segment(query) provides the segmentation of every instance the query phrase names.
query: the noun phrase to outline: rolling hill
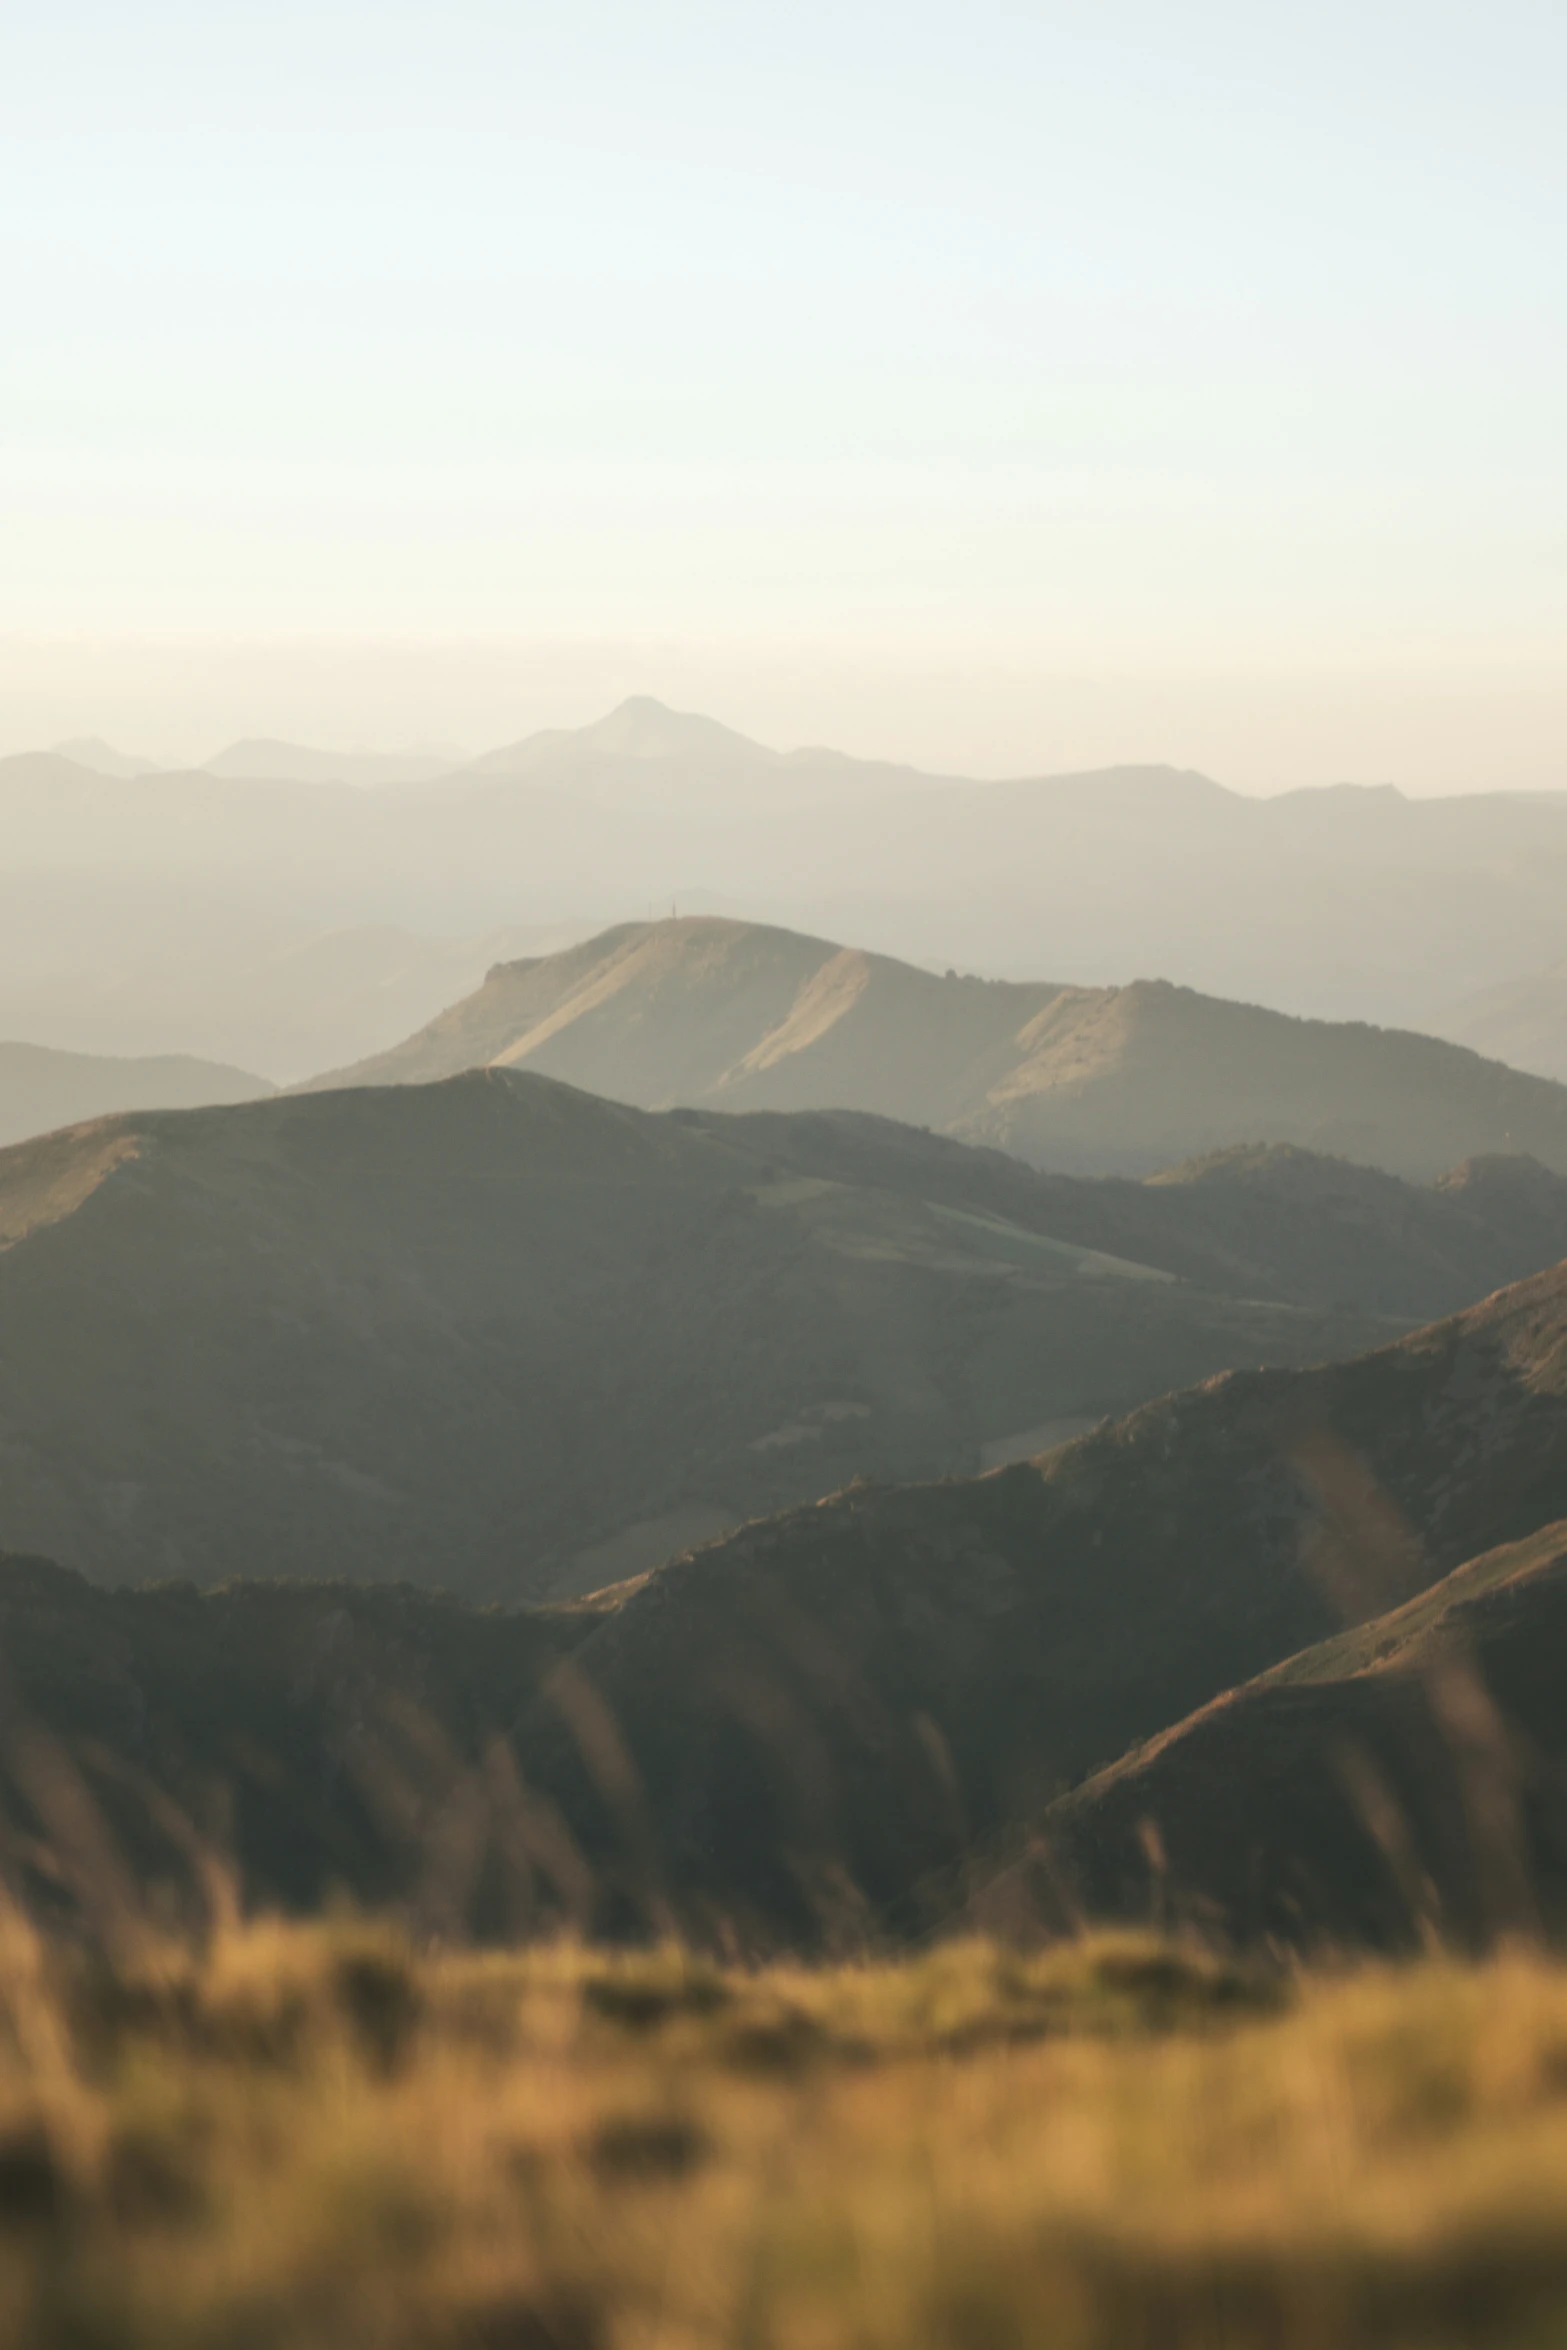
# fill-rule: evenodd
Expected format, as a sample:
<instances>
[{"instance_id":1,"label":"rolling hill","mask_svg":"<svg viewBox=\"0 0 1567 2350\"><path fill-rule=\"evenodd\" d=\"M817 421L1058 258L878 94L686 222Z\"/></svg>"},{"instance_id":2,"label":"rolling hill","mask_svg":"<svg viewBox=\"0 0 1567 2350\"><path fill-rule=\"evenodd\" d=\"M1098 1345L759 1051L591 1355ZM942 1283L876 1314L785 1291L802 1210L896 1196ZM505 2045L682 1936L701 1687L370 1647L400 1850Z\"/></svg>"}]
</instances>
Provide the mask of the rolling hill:
<instances>
[{"instance_id":1,"label":"rolling hill","mask_svg":"<svg viewBox=\"0 0 1567 2350\"><path fill-rule=\"evenodd\" d=\"M122 1111L237 1103L264 1097L273 1090L265 1080L242 1070L182 1055L124 1059L65 1052L31 1044L0 1043L0 1147L61 1127Z\"/></svg>"},{"instance_id":2,"label":"rolling hill","mask_svg":"<svg viewBox=\"0 0 1567 2350\"><path fill-rule=\"evenodd\" d=\"M1292 1143L1427 1180L1470 1155L1525 1152L1567 1172L1567 1090L1424 1035L1298 1019L1151 981L1107 990L943 976L766 925L691 918L624 926L554 955L497 966L479 989L394 1050L315 1081L317 1085L427 1081L480 1065L527 1067L647 1108L694 1103L729 1109L855 1107L1005 1148L1035 1164L1078 1173L1143 1175L1201 1153L1257 1141Z\"/></svg>"},{"instance_id":3,"label":"rolling hill","mask_svg":"<svg viewBox=\"0 0 1567 2350\"><path fill-rule=\"evenodd\" d=\"M710 1533L866 1476L907 1480L1010 1456L1229 1364L1310 1360L1370 1342L1395 1326L1363 1305L1323 1308L1218 1293L1113 1244L1166 1222L1170 1251L1196 1256L1159 1193L1128 1186L1136 1221L1001 1157L870 1121L643 1114L524 1072L490 1069L436 1085L286 1097L239 1108L105 1119L0 1153L0 1541L109 1578L253 1574L400 1577L513 1599L614 1581ZM1482 1225L1457 1217L1455 1246L1495 1252Z\"/></svg>"}]
</instances>

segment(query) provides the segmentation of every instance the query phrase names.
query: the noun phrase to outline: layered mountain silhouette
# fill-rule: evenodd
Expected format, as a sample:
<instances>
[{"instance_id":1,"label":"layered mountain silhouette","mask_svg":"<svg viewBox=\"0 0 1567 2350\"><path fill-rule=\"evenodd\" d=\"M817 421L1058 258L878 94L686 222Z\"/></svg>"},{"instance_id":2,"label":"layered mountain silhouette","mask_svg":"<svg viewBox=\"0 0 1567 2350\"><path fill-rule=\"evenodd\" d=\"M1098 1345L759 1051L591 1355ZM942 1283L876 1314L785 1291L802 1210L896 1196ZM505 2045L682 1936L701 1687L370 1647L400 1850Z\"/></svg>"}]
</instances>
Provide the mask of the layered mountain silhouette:
<instances>
[{"instance_id":1,"label":"layered mountain silhouette","mask_svg":"<svg viewBox=\"0 0 1567 2350\"><path fill-rule=\"evenodd\" d=\"M147 1785L196 1814L222 1780L236 1860L267 1895L308 1904L335 1883L379 1900L433 1894L482 1926L568 1921L589 1930L684 1926L765 1947L920 1928L1027 1893L1050 1923L1086 1904L1136 1916L1190 1914L1243 1940L1405 1942L1433 1926L1478 1940L1567 1913L1558 1691L1567 1619L1567 1277L1559 1268L1365 1357L1316 1369L1232 1374L1154 1403L1092 1435L976 1480L855 1490L755 1523L584 1604L516 1613L471 1608L415 1590L296 1584L106 1592L35 1558L0 1561L0 1608L11 1697L0 1759L0 1798L13 1831L56 1856L39 1899L65 1899L88 1782L143 1869L171 1832ZM1032 1849L997 1876L988 1856L1026 1836Z\"/></svg>"},{"instance_id":2,"label":"layered mountain silhouette","mask_svg":"<svg viewBox=\"0 0 1567 2350\"><path fill-rule=\"evenodd\" d=\"M778 753L705 719L638 699L591 726L537 735L442 776L438 757L328 754L280 742L236 744L194 773L101 773L102 749L0 759L0 1027L18 989L48 1022L60 974L102 973L117 1035L42 1025L25 1033L94 1050L124 1040L144 966L268 924L298 936L390 927L432 940L472 939L502 927L567 926L577 937L665 906L759 918L921 964L1119 988L1141 975L1286 1011L1427 1027L1460 1000L1548 966L1561 953L1559 910L1567 872L1567 802L1549 793L1417 802L1390 790L1342 787L1255 801L1185 769L1151 766L980 783L814 749ZM202 1039L202 1051L293 1078L345 1058L327 1018L306 1067L257 1056L239 1030ZM143 1050L177 1041L168 1031L144 1031ZM391 1026L361 1051L396 1042Z\"/></svg>"},{"instance_id":3,"label":"layered mountain silhouette","mask_svg":"<svg viewBox=\"0 0 1567 2350\"><path fill-rule=\"evenodd\" d=\"M1193 1155L1257 1140L1297 1144L1427 1179L1471 1154L1527 1152L1567 1170L1567 1089L1411 1032L1294 1019L1152 981L1106 990L943 976L770 926L698 918L624 926L557 954L496 967L481 988L396 1049L314 1082L318 1084L423 1082L478 1065L529 1067L646 1107L702 1103L733 1110L840 1106L865 1109L1006 1148L1036 1164L1083 1173L1148 1173Z\"/></svg>"},{"instance_id":4,"label":"layered mountain silhouette","mask_svg":"<svg viewBox=\"0 0 1567 2350\"><path fill-rule=\"evenodd\" d=\"M120 1111L233 1103L264 1097L273 1090L266 1081L243 1070L180 1055L134 1058L82 1055L28 1044L0 1043L0 1147L53 1129Z\"/></svg>"},{"instance_id":5,"label":"layered mountain silhouette","mask_svg":"<svg viewBox=\"0 0 1567 2350\"><path fill-rule=\"evenodd\" d=\"M1183 1228L1184 1189L1097 1200L1095 1187L1055 1187L1008 1159L866 1120L639 1113L522 1071L485 1070L432 1086L339 1091L229 1109L105 1119L0 1153L0 1541L110 1577L300 1574L397 1578L516 1598L614 1580L714 1531L862 1477L913 1478L1006 1457L1228 1364L1308 1360L1375 1339L1390 1323L1366 1304L1302 1305L1297 1233L1282 1239L1288 1300L1257 1300L1253 1257L1224 1294L1176 1275L1190 1266L1224 1279L1223 1252ZM1464 1212L1447 1219L1448 1258L1431 1267L1417 1202L1400 1279L1484 1282L1510 1243ZM1115 1245L1159 1234L1168 1266Z\"/></svg>"},{"instance_id":6,"label":"layered mountain silhouette","mask_svg":"<svg viewBox=\"0 0 1567 2350\"><path fill-rule=\"evenodd\" d=\"M9 1884L94 1931L140 1879L168 1898L222 1846L257 1899L389 1902L434 1931L695 1932L744 1949L918 1933L958 1918L1180 1920L1273 1948L1489 1940L1567 1924L1567 1734L1567 1089L1427 1035L1288 1013L1417 1015L1549 1069L1567 806L1339 790L1253 803L1170 767L984 785L812 750L784 753L642 698L589 728L535 736L459 768L252 740L175 775L90 740L0 766L0 1018L25 1001L50 1035L157 1033L181 997L200 998L202 1063L106 1064L0 1047L0 1142L0 1206L0 1827ZM224 1038L250 1020L285 1068L350 1066L275 1099ZM623 921L677 898L703 918Z\"/></svg>"}]
</instances>

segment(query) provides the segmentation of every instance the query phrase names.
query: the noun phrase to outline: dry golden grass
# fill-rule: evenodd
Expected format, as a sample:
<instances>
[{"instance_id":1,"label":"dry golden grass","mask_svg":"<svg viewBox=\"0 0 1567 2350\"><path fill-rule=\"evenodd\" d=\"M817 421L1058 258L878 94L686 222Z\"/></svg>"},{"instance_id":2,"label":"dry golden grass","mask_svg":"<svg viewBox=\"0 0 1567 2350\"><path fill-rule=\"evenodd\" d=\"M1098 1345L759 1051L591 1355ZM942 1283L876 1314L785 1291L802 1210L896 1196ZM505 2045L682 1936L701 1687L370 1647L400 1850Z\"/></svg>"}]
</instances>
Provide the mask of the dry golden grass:
<instances>
[{"instance_id":1,"label":"dry golden grass","mask_svg":"<svg viewBox=\"0 0 1567 2350\"><path fill-rule=\"evenodd\" d=\"M230 1930L203 1956L149 1950L113 1965L50 1951L13 1923L0 1958L0 2340L17 2350L851 2350L1301 2350L1567 2343L1567 1970L1527 1956L1269 1985L1196 1953L1124 1938L1092 1938L1026 1959L982 1943L953 1944L903 1964L728 1973L673 1950L613 1956L564 1948L417 1958L380 1928L351 1924Z\"/></svg>"}]
</instances>

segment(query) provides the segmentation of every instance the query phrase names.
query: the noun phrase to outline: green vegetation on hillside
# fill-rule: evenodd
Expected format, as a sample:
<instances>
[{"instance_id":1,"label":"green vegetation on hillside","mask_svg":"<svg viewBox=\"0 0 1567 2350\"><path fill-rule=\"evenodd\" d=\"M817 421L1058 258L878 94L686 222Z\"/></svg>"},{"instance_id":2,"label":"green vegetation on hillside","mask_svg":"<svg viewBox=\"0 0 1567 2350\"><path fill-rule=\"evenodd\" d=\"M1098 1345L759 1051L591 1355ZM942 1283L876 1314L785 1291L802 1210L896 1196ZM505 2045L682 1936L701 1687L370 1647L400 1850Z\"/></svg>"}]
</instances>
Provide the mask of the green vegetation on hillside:
<instances>
[{"instance_id":1,"label":"green vegetation on hillside","mask_svg":"<svg viewBox=\"0 0 1567 2350\"><path fill-rule=\"evenodd\" d=\"M725 1971L667 1948L616 1958L560 1946L520 1955L426 1955L375 1928L223 1927L200 1955L148 1942L93 1960L40 1946L12 1921L0 1952L0 2332L22 2350L772 2350L1471 2350L1540 2350L1567 2330L1567 1982L1559 1968L1516 1956L1470 1972L1443 1964L1280 1985L1151 1940L1091 1938L1030 1959L981 1943L951 1944L901 1966Z\"/></svg>"}]
</instances>

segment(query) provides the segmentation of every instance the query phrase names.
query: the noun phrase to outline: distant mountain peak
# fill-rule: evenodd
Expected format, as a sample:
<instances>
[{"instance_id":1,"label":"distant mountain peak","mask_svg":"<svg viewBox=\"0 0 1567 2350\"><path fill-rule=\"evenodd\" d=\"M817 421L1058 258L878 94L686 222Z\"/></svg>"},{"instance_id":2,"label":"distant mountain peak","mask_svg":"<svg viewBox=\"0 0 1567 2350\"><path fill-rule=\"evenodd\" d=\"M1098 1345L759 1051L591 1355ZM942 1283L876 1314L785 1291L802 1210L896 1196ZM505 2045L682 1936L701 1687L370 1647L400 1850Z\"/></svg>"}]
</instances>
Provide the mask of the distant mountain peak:
<instances>
[{"instance_id":1,"label":"distant mountain peak","mask_svg":"<svg viewBox=\"0 0 1567 2350\"><path fill-rule=\"evenodd\" d=\"M55 755L71 760L76 765L107 776L129 779L157 771L159 763L153 759L121 751L97 735L61 741L51 747Z\"/></svg>"},{"instance_id":2,"label":"distant mountain peak","mask_svg":"<svg viewBox=\"0 0 1567 2350\"><path fill-rule=\"evenodd\" d=\"M719 752L748 759L771 760L778 755L720 722L700 714L674 710L650 695L629 696L603 719L579 732L596 747L622 756L650 758Z\"/></svg>"},{"instance_id":3,"label":"distant mountain peak","mask_svg":"<svg viewBox=\"0 0 1567 2350\"><path fill-rule=\"evenodd\" d=\"M603 717L581 728L548 728L498 749L475 762L469 773L518 775L546 766L588 765L598 760L648 762L685 759L697 764L775 765L781 756L710 717L674 709L649 695L632 695Z\"/></svg>"}]
</instances>

